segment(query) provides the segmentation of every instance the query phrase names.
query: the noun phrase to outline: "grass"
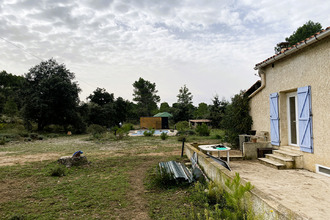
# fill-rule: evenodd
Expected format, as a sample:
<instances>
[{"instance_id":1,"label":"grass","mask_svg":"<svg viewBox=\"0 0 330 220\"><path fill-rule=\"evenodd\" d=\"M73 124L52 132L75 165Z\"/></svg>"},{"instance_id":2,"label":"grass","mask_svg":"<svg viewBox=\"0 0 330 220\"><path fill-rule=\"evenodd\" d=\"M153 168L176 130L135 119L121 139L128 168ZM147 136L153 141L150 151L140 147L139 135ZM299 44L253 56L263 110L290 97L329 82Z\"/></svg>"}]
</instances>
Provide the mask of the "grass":
<instances>
[{"instance_id":1,"label":"grass","mask_svg":"<svg viewBox=\"0 0 330 220\"><path fill-rule=\"evenodd\" d=\"M89 135L73 135L26 142L12 142L0 146L0 152L4 152L7 158L23 158L27 155L56 155L47 161L29 162L23 165L5 166L0 166L0 219L56 219L61 218L66 219L70 218L91 219L131 219L138 212L145 212L153 219L185 219L187 211L192 209L201 213L205 210L203 205L190 205L198 200L194 199L194 186L184 185L175 185L165 188L160 188L154 184L155 168L159 162L173 160L180 161L186 158L180 158L181 150L181 144L176 137L168 137L165 141L158 137L126 137L121 140L116 140L110 136L106 139L89 141ZM58 165L56 161L60 156L70 155L77 150L82 150L87 158L91 163L80 167L65 168ZM188 136L195 142L219 143L219 139L213 138L220 132L213 132L210 137ZM145 205L139 206L140 201ZM51 175L57 172L60 175Z\"/></svg>"}]
</instances>

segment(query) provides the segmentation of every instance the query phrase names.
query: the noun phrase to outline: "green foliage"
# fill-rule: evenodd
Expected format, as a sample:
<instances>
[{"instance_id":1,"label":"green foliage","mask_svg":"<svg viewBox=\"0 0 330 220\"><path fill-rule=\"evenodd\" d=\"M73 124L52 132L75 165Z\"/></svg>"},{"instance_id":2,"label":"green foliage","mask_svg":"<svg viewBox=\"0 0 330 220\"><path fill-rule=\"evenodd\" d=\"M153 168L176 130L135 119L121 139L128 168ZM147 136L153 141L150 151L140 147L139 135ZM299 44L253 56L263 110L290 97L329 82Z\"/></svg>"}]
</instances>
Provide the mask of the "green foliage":
<instances>
[{"instance_id":1,"label":"green foliage","mask_svg":"<svg viewBox=\"0 0 330 220\"><path fill-rule=\"evenodd\" d=\"M133 124L129 123L125 123L124 125L123 123L122 129L125 130L123 131L128 133L129 131L134 129Z\"/></svg>"},{"instance_id":2,"label":"green foliage","mask_svg":"<svg viewBox=\"0 0 330 220\"><path fill-rule=\"evenodd\" d=\"M301 27L297 28L297 30L293 32L294 33L285 39L285 40L290 43L290 47L291 46L309 37L322 30L322 25L319 23L318 22L314 23L314 22L310 20L303 25Z\"/></svg>"},{"instance_id":3,"label":"green foliage","mask_svg":"<svg viewBox=\"0 0 330 220\"><path fill-rule=\"evenodd\" d=\"M50 169L50 175L52 176L61 177L66 175L67 169L64 165L56 164L58 165L56 165Z\"/></svg>"},{"instance_id":4,"label":"green foliage","mask_svg":"<svg viewBox=\"0 0 330 220\"><path fill-rule=\"evenodd\" d=\"M16 114L17 116L18 110L17 105L12 97L8 99L4 106L3 112L11 117L15 116Z\"/></svg>"},{"instance_id":5,"label":"green foliage","mask_svg":"<svg viewBox=\"0 0 330 220\"><path fill-rule=\"evenodd\" d=\"M151 128L147 129L149 130L144 131L143 135L144 133L144 136L149 137L153 136L153 135L155 132L155 130Z\"/></svg>"},{"instance_id":6,"label":"green foliage","mask_svg":"<svg viewBox=\"0 0 330 220\"><path fill-rule=\"evenodd\" d=\"M102 138L104 133L106 132L106 128L100 125L94 124L90 125L87 129L87 132L91 134L92 134L93 138L97 139L101 139Z\"/></svg>"},{"instance_id":7,"label":"green foliage","mask_svg":"<svg viewBox=\"0 0 330 220\"><path fill-rule=\"evenodd\" d=\"M199 103L198 107L195 111L194 114L194 118L197 119L205 119L209 118L210 114L210 111L208 105L206 103L202 102L203 103Z\"/></svg>"},{"instance_id":8,"label":"green foliage","mask_svg":"<svg viewBox=\"0 0 330 220\"><path fill-rule=\"evenodd\" d=\"M46 61L43 61L38 65L31 68L25 76L26 82L24 88L24 117L27 121L30 120L35 121L38 125L38 130L43 130L45 126L52 124L57 124L66 127L78 120L76 111L79 101L78 93L80 92L77 82L73 82L75 75L67 69L64 64L58 64L53 58Z\"/></svg>"},{"instance_id":9,"label":"green foliage","mask_svg":"<svg viewBox=\"0 0 330 220\"><path fill-rule=\"evenodd\" d=\"M213 128L220 128L221 122L223 117L225 113L226 105L227 107L228 103L224 98L220 101L218 95L215 95L212 101L213 102L211 106L210 107L210 115L209 119L211 120L211 124Z\"/></svg>"},{"instance_id":10,"label":"green foliage","mask_svg":"<svg viewBox=\"0 0 330 220\"><path fill-rule=\"evenodd\" d=\"M208 126L204 123L200 124L202 125L197 125L196 128L196 132L201 136L209 136L211 131L210 130Z\"/></svg>"},{"instance_id":11,"label":"green foliage","mask_svg":"<svg viewBox=\"0 0 330 220\"><path fill-rule=\"evenodd\" d=\"M301 41L306 40L304 39L308 38L316 33L321 31L322 30L322 26L320 23L309 20L308 22L307 22L303 25L297 28L297 30L293 32L290 36L285 38L285 41L289 43L289 46L292 46L296 44ZM275 48L274 47L276 53L278 53L282 50L281 49L278 44Z\"/></svg>"},{"instance_id":12,"label":"green foliage","mask_svg":"<svg viewBox=\"0 0 330 220\"><path fill-rule=\"evenodd\" d=\"M160 97L155 94L159 91L157 90L156 89L156 84L148 81L140 77L139 80L134 82L133 85L134 88L133 93L134 91L133 96L134 96L133 100L137 102L138 107L138 112L140 116L151 116L153 111L158 109L157 108L157 104L160 100Z\"/></svg>"},{"instance_id":13,"label":"green foliage","mask_svg":"<svg viewBox=\"0 0 330 220\"><path fill-rule=\"evenodd\" d=\"M162 132L160 136L160 137L162 140L166 140L168 137L167 133L163 132Z\"/></svg>"},{"instance_id":14,"label":"green foliage","mask_svg":"<svg viewBox=\"0 0 330 220\"><path fill-rule=\"evenodd\" d=\"M176 126L176 130L181 131L183 132L188 130L189 128L189 122L187 121L179 121L181 122L177 122L175 126Z\"/></svg>"},{"instance_id":15,"label":"green foliage","mask_svg":"<svg viewBox=\"0 0 330 220\"><path fill-rule=\"evenodd\" d=\"M99 106L103 106L109 103L113 103L114 101L114 95L112 92L111 94L106 91L105 89L97 88L94 92L93 90L93 94L89 95L88 98L92 102L98 104Z\"/></svg>"},{"instance_id":16,"label":"green foliage","mask_svg":"<svg viewBox=\"0 0 330 220\"><path fill-rule=\"evenodd\" d=\"M192 99L193 97L188 88L187 88L185 84L184 86L180 88L179 93L177 96L178 97L178 101L177 103L173 103L172 108L173 118L174 122L184 121L188 121L189 119L193 118L193 114L195 110L195 108L192 104Z\"/></svg>"},{"instance_id":17,"label":"green foliage","mask_svg":"<svg viewBox=\"0 0 330 220\"><path fill-rule=\"evenodd\" d=\"M228 189L228 190L224 195L226 201L226 205L227 207L224 211L225 214L231 219L252 219L252 218L254 214L252 210L252 207L249 207L250 203L249 198L247 198L246 192L250 191L253 187L250 182L244 185L241 182L240 177L238 173L235 173L235 178L231 181L228 179L225 183L225 184Z\"/></svg>"},{"instance_id":18,"label":"green foliage","mask_svg":"<svg viewBox=\"0 0 330 220\"><path fill-rule=\"evenodd\" d=\"M238 148L239 144L239 136L237 135L248 133L251 129L252 123L252 119L249 113L250 108L248 99L247 95L245 95L244 91L239 92L241 93L235 95L232 99L230 104L228 104L225 110L225 114L222 120L221 126L225 129L226 139L225 141L230 143L233 148Z\"/></svg>"},{"instance_id":19,"label":"green foliage","mask_svg":"<svg viewBox=\"0 0 330 220\"><path fill-rule=\"evenodd\" d=\"M171 108L167 102L164 102L160 104L160 107L159 112L171 112Z\"/></svg>"},{"instance_id":20,"label":"green foliage","mask_svg":"<svg viewBox=\"0 0 330 220\"><path fill-rule=\"evenodd\" d=\"M157 166L155 170L157 171L154 173L153 178L149 180L150 182L150 187L157 188L167 189L177 184L174 178L173 179L173 174L166 172L166 169L161 167Z\"/></svg>"}]
</instances>

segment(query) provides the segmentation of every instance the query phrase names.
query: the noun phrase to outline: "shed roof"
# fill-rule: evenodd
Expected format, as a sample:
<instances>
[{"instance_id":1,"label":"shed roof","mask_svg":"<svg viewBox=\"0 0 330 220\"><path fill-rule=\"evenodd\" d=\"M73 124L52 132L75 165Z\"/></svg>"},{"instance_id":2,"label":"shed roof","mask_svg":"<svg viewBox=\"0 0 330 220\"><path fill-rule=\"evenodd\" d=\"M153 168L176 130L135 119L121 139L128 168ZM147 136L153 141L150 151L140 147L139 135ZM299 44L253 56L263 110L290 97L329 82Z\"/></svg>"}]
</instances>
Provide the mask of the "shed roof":
<instances>
[{"instance_id":1,"label":"shed roof","mask_svg":"<svg viewBox=\"0 0 330 220\"><path fill-rule=\"evenodd\" d=\"M173 115L167 112L160 112L162 113L158 113L152 117L169 117L167 118L173 117Z\"/></svg>"}]
</instances>

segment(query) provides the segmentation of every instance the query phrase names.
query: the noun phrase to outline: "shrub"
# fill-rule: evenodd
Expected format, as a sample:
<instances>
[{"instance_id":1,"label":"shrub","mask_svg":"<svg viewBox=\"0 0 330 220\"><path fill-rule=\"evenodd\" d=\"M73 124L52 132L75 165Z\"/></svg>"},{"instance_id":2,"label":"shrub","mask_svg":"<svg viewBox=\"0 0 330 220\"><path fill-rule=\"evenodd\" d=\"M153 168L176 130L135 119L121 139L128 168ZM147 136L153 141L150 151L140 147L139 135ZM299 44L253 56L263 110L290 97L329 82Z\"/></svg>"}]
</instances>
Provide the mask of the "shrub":
<instances>
[{"instance_id":1,"label":"shrub","mask_svg":"<svg viewBox=\"0 0 330 220\"><path fill-rule=\"evenodd\" d=\"M176 122L176 126L175 124L177 130L180 131L185 131L189 129L189 122L185 121L181 121L177 123Z\"/></svg>"},{"instance_id":2,"label":"shrub","mask_svg":"<svg viewBox=\"0 0 330 220\"><path fill-rule=\"evenodd\" d=\"M143 134L145 135L143 136L153 136L153 135L155 132L155 130L150 128L151 129L146 130Z\"/></svg>"},{"instance_id":3,"label":"shrub","mask_svg":"<svg viewBox=\"0 0 330 220\"><path fill-rule=\"evenodd\" d=\"M61 177L66 175L66 167L63 165L59 165L59 164L55 166L56 167L51 168L50 173L51 176L54 176Z\"/></svg>"},{"instance_id":4,"label":"shrub","mask_svg":"<svg viewBox=\"0 0 330 220\"><path fill-rule=\"evenodd\" d=\"M94 138L99 139L101 139L102 138L104 133L106 132L106 128L100 125L96 124L93 124L89 126L87 130L87 132L92 134Z\"/></svg>"},{"instance_id":5,"label":"shrub","mask_svg":"<svg viewBox=\"0 0 330 220\"><path fill-rule=\"evenodd\" d=\"M160 136L160 137L162 140L166 140L168 137L167 133L163 132L162 132Z\"/></svg>"},{"instance_id":6,"label":"shrub","mask_svg":"<svg viewBox=\"0 0 330 220\"><path fill-rule=\"evenodd\" d=\"M134 129L133 124L129 123L127 123L123 125L122 128L126 134L127 133L129 132L129 131Z\"/></svg>"},{"instance_id":7,"label":"shrub","mask_svg":"<svg viewBox=\"0 0 330 220\"><path fill-rule=\"evenodd\" d=\"M117 136L116 134L116 139L118 140L122 140L124 137L126 133L127 135L127 132L122 128L118 128L116 132Z\"/></svg>"},{"instance_id":8,"label":"shrub","mask_svg":"<svg viewBox=\"0 0 330 220\"><path fill-rule=\"evenodd\" d=\"M200 136L208 136L210 135L210 131L209 127L205 124L204 123L201 125L197 125L196 130L196 131L199 135Z\"/></svg>"}]
</instances>

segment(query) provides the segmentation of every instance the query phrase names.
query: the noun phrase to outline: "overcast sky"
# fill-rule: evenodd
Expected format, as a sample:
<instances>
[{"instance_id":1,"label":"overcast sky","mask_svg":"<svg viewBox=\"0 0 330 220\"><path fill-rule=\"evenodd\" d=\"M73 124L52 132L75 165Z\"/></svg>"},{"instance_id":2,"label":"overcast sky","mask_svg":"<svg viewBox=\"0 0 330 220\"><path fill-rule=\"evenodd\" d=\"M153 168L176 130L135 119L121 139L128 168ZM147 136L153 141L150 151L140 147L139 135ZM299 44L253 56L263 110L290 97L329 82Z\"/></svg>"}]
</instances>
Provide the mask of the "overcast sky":
<instances>
[{"instance_id":1,"label":"overcast sky","mask_svg":"<svg viewBox=\"0 0 330 220\"><path fill-rule=\"evenodd\" d=\"M104 88L109 92L132 101L133 83L140 77L155 83L162 102L176 103L179 90L185 83L193 95L194 105L203 102L210 104L214 95L218 94L220 98L224 97L228 100L242 89L248 89L258 78L253 66L274 54L274 46L292 33L298 27L310 20L321 23L324 29L330 25L330 3L322 0L288 0L284 1L266 0L255 1L251 0L154 0L0 0L0 69L16 75L23 75L32 67L40 63L40 59L47 60L53 57L60 63L64 63L69 70L74 73L81 89L80 98L83 102L97 87Z\"/></svg>"}]
</instances>

